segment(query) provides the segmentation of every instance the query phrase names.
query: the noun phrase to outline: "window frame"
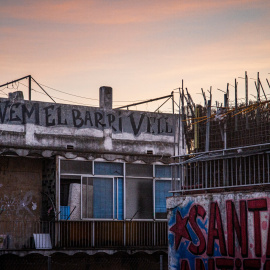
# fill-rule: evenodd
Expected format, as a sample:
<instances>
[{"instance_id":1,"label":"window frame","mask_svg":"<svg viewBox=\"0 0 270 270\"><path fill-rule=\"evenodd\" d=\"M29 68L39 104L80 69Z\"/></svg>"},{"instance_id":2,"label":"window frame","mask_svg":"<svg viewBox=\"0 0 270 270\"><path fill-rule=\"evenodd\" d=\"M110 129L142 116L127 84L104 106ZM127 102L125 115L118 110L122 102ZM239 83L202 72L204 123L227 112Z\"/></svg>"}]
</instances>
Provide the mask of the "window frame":
<instances>
[{"instance_id":1,"label":"window frame","mask_svg":"<svg viewBox=\"0 0 270 270\"><path fill-rule=\"evenodd\" d=\"M96 175L81 175L81 194L80 198L81 208L81 220L96 220L100 221L104 220L105 221L118 220L118 201L117 199L117 201L116 210L117 216L115 219L115 185L114 180L122 177L117 176L119 177L112 176ZM112 202L112 213L113 218L94 218L96 217L91 218L87 218L83 217L83 205L82 186L82 182L84 177L93 178L102 178L111 179L113 187ZM118 190L117 191L117 196L116 196L117 198L118 199ZM118 185L118 180L117 182L117 187Z\"/></svg>"},{"instance_id":2,"label":"window frame","mask_svg":"<svg viewBox=\"0 0 270 270\"><path fill-rule=\"evenodd\" d=\"M114 220L115 221L120 221L125 220L125 199L124 201L125 195L125 162L118 161L114 162L110 161L92 160L81 160L76 158L74 159L68 159L64 157L59 156L57 157L58 167L58 184L56 185L58 189L57 193L58 195L58 220L60 220L60 209L61 203L60 205L61 195L61 177L63 176L78 177L80 182L80 189L81 193L80 198L80 216L81 220L110 221ZM97 178L107 178L112 179L113 183L113 218L83 218L82 213L82 178L84 177ZM87 162L92 163L92 174L87 174L81 173L83 174L71 173L61 173L61 160L67 160L74 161ZM95 175L95 164L96 162L105 163L121 163L123 167L123 175ZM119 178L124 180L123 181L123 219L118 220L119 214L119 199L118 201L119 195L118 184ZM117 187L116 198L116 206L115 203L115 187L116 189ZM116 208L116 218L115 215L115 206ZM116 188L115 186L115 179L116 180Z\"/></svg>"},{"instance_id":3,"label":"window frame","mask_svg":"<svg viewBox=\"0 0 270 270\"><path fill-rule=\"evenodd\" d=\"M153 199L152 203L153 211L152 218L146 219L142 219L134 218L131 220L138 221L150 221L157 220L164 221L168 219L164 219L156 218L156 201L155 197L156 193L156 181L170 181L172 185L172 177L156 177L156 166L171 166L167 164L154 163L152 164L136 163L143 165L151 165L153 172L152 177L146 176L126 176L126 166L127 162L117 161L93 160L81 160L76 158L74 159L68 159L64 157L59 156L57 157L58 165L58 171L57 169L58 177L58 184L56 184L58 197L57 201L58 205L58 218L60 221L60 199L61 177L64 176L74 176L80 177L80 187L81 191L80 202L81 210L80 212L81 220L112 221L126 221L124 220L130 221L131 219L127 217L126 199L126 194L127 182L129 178L140 179L152 179L152 193ZM113 182L113 218L82 218L82 208L83 207L82 200L82 181L83 177L98 178L110 178ZM92 174L61 173L61 160L71 160L83 162L92 162ZM123 167L123 175L95 175L95 162L106 163L121 163ZM123 219L119 219L119 193L118 184L119 178L122 179L123 183L122 197L123 203ZM115 199L115 189L117 190ZM115 214L115 207L116 209L116 217ZM116 184L114 183L116 179Z\"/></svg>"}]
</instances>

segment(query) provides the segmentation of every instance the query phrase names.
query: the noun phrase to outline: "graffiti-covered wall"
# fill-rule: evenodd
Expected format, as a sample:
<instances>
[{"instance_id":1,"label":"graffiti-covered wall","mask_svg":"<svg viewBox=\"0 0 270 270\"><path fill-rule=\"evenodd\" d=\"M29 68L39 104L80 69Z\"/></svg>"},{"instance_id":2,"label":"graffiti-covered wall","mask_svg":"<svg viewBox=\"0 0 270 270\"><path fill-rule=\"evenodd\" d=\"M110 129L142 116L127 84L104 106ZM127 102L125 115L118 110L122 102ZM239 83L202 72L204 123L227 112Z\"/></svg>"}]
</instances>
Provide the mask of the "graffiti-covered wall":
<instances>
[{"instance_id":1,"label":"graffiti-covered wall","mask_svg":"<svg viewBox=\"0 0 270 270\"><path fill-rule=\"evenodd\" d=\"M175 141L174 135L178 130L174 115L170 114L144 112L123 110L116 110L92 107L47 103L22 100L0 99L0 131L1 135L0 148L6 146L17 148L31 149L36 148L47 150L65 150L67 149L82 152L88 151L101 152L111 152L141 154L147 154L147 149L158 155L171 155L174 153Z\"/></svg>"},{"instance_id":2,"label":"graffiti-covered wall","mask_svg":"<svg viewBox=\"0 0 270 270\"><path fill-rule=\"evenodd\" d=\"M251 193L230 193L187 196L178 196L167 199L167 208L169 209L168 220L169 224L168 228L169 246L169 269L246 269L270 269L270 213L270 192L255 192Z\"/></svg>"}]
</instances>

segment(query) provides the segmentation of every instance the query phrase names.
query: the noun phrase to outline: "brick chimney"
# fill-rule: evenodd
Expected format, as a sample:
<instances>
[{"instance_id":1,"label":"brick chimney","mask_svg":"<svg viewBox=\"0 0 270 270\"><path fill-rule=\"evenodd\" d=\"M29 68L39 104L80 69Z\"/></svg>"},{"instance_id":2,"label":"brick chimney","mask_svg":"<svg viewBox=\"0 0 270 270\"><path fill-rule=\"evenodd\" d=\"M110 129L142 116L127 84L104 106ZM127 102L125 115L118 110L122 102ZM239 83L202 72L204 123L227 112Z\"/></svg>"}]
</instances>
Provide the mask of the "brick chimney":
<instances>
[{"instance_id":1,"label":"brick chimney","mask_svg":"<svg viewBox=\"0 0 270 270\"><path fill-rule=\"evenodd\" d=\"M13 101L19 101L24 100L24 96L22 91L14 91L16 92L11 92L8 94L8 98Z\"/></svg>"},{"instance_id":2,"label":"brick chimney","mask_svg":"<svg viewBox=\"0 0 270 270\"><path fill-rule=\"evenodd\" d=\"M112 88L107 86L103 86L99 88L99 104L100 108L111 110L112 108Z\"/></svg>"}]
</instances>

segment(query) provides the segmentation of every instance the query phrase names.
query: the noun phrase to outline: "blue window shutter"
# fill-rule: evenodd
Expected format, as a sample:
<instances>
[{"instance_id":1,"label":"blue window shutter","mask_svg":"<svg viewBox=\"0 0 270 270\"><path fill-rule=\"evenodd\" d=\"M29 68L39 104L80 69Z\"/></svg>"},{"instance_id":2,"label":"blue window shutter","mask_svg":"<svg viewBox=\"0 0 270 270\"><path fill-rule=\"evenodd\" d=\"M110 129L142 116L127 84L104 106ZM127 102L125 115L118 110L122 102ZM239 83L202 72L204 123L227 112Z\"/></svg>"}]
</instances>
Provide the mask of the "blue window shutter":
<instances>
[{"instance_id":1,"label":"blue window shutter","mask_svg":"<svg viewBox=\"0 0 270 270\"><path fill-rule=\"evenodd\" d=\"M114 179L114 217L116 220L117 216L117 179Z\"/></svg>"},{"instance_id":2,"label":"blue window shutter","mask_svg":"<svg viewBox=\"0 0 270 270\"><path fill-rule=\"evenodd\" d=\"M95 175L117 175L122 176L123 174L123 165L122 163L118 163L102 162L95 162L94 165L94 169Z\"/></svg>"},{"instance_id":3,"label":"blue window shutter","mask_svg":"<svg viewBox=\"0 0 270 270\"><path fill-rule=\"evenodd\" d=\"M118 220L123 220L124 215L123 214L123 178L118 178Z\"/></svg>"},{"instance_id":4,"label":"blue window shutter","mask_svg":"<svg viewBox=\"0 0 270 270\"><path fill-rule=\"evenodd\" d=\"M70 206L60 206L60 220L67 220L67 217L69 221L70 220L70 216L69 218L70 212Z\"/></svg>"},{"instance_id":5,"label":"blue window shutter","mask_svg":"<svg viewBox=\"0 0 270 270\"><path fill-rule=\"evenodd\" d=\"M94 197L93 204L93 210L94 218L113 218L113 183L112 179L100 178L94 178L93 181L94 186L93 193Z\"/></svg>"},{"instance_id":6,"label":"blue window shutter","mask_svg":"<svg viewBox=\"0 0 270 270\"><path fill-rule=\"evenodd\" d=\"M166 197L168 197L172 195L173 194L168 192L171 188L171 181L161 180L159 180L155 182L155 212L158 213L166 213Z\"/></svg>"},{"instance_id":7,"label":"blue window shutter","mask_svg":"<svg viewBox=\"0 0 270 270\"><path fill-rule=\"evenodd\" d=\"M168 165L156 165L155 168L155 177L160 178L171 178L172 174L172 167Z\"/></svg>"}]
</instances>

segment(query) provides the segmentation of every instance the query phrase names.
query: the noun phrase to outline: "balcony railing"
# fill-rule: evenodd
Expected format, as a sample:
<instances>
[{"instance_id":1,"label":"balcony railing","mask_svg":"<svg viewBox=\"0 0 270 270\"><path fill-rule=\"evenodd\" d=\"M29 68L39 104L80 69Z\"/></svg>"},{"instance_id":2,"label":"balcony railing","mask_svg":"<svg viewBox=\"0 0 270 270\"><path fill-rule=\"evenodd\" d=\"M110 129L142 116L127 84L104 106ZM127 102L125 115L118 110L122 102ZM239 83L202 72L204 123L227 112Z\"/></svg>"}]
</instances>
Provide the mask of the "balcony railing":
<instances>
[{"instance_id":1,"label":"balcony railing","mask_svg":"<svg viewBox=\"0 0 270 270\"><path fill-rule=\"evenodd\" d=\"M180 178L173 180L173 191L180 192L207 190L230 188L235 188L235 187L243 189L270 184L270 153L269 149L261 151L258 145L257 149L235 149L225 153L224 152L214 151L187 157L188 156L183 157L181 162L178 164L177 168L179 171Z\"/></svg>"},{"instance_id":2,"label":"balcony railing","mask_svg":"<svg viewBox=\"0 0 270 270\"><path fill-rule=\"evenodd\" d=\"M14 249L18 250L23 249L76 249L109 248L119 248L123 249L134 248L150 249L167 248L167 221L55 221L51 222L31 221L0 221L0 249Z\"/></svg>"}]
</instances>

